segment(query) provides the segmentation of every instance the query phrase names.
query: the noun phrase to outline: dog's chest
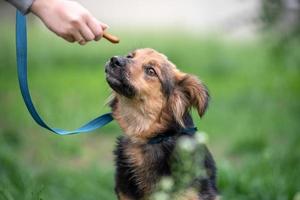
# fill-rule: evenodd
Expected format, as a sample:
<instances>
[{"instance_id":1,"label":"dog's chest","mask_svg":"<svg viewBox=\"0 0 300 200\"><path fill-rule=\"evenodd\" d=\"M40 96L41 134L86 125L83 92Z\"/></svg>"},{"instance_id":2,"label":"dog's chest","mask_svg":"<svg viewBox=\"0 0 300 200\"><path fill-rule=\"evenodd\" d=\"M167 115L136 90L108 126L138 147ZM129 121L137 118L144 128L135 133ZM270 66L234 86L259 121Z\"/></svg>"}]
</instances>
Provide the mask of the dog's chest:
<instances>
[{"instance_id":1,"label":"dog's chest","mask_svg":"<svg viewBox=\"0 0 300 200\"><path fill-rule=\"evenodd\" d=\"M130 142L131 141L124 137L120 138L115 152L116 158L116 165L117 169L116 176L117 188L127 191L140 192L142 196L150 192L158 181L161 176L170 175L170 159L174 146L171 142L165 143L164 142L155 144L134 144Z\"/></svg>"}]
</instances>

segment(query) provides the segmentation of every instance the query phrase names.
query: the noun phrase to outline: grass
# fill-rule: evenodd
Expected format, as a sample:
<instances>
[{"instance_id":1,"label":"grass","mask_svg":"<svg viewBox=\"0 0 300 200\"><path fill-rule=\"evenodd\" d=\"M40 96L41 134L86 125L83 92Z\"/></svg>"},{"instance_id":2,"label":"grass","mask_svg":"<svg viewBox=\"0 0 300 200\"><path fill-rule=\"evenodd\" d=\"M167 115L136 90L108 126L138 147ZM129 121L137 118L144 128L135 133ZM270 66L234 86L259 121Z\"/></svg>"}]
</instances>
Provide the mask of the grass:
<instances>
[{"instance_id":1,"label":"grass","mask_svg":"<svg viewBox=\"0 0 300 200\"><path fill-rule=\"evenodd\" d=\"M31 27L29 34L29 77L30 87L35 104L43 117L51 125L68 129L75 128L92 118L108 110L104 104L110 90L104 79L103 65L112 55L125 54L132 49L142 47L152 47L164 53L182 70L199 76L209 88L212 98L210 106L205 117L201 119L194 113L194 118L199 129L209 135L209 148L215 156L219 171L219 187L223 199L238 200L299 200L300 190L300 141L299 130L300 108L299 104L300 92L300 48L299 43L288 44L282 51L273 51L273 41L261 39L248 42L235 42L216 37L202 37L183 33L170 36L169 31L154 34L147 32L118 32L122 40L120 45L113 46L105 42L89 44L83 47L66 43L42 30ZM116 199L114 193L114 171L112 154L115 138L122 132L115 122L102 129L90 134L64 137L53 135L37 126L29 116L20 96L16 77L14 47L12 31L2 29L0 40L0 190L0 199L10 200L29 199L61 200L74 199ZM180 35L184 34L185 41Z\"/></svg>"}]
</instances>

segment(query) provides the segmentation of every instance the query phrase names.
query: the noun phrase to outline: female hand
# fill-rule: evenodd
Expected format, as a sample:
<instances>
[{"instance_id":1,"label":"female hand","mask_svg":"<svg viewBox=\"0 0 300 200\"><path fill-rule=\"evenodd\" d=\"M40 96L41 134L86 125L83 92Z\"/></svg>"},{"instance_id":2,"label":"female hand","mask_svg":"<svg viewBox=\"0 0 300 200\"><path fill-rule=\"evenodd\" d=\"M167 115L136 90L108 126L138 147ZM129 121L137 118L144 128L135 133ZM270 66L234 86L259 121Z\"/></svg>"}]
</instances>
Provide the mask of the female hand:
<instances>
[{"instance_id":1,"label":"female hand","mask_svg":"<svg viewBox=\"0 0 300 200\"><path fill-rule=\"evenodd\" d=\"M76 2L67 0L35 0L31 7L31 12L38 16L44 23L48 28L59 36L70 42L77 42L82 45L86 44L86 42L93 40L97 41L101 39L102 36L105 29L109 26L99 21L94 17L93 17L89 11L82 6Z\"/></svg>"}]
</instances>

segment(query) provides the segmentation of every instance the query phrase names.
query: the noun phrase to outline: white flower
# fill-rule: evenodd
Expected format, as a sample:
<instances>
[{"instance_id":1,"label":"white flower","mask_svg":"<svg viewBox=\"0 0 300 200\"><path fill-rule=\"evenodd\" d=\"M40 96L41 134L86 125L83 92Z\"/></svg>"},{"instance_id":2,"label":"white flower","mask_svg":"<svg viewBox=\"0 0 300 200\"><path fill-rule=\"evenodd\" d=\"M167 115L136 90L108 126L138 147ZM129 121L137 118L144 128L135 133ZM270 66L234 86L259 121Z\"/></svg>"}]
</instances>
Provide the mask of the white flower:
<instances>
[{"instance_id":1,"label":"white flower","mask_svg":"<svg viewBox=\"0 0 300 200\"><path fill-rule=\"evenodd\" d=\"M208 139L208 135L204 132L196 132L195 137L196 140L198 144L203 144L207 143Z\"/></svg>"},{"instance_id":2,"label":"white flower","mask_svg":"<svg viewBox=\"0 0 300 200\"><path fill-rule=\"evenodd\" d=\"M167 193L163 192L156 192L153 197L154 199L155 200L169 200L169 195Z\"/></svg>"},{"instance_id":3,"label":"white flower","mask_svg":"<svg viewBox=\"0 0 300 200\"><path fill-rule=\"evenodd\" d=\"M160 183L161 185L162 190L167 191L171 190L174 184L174 182L172 178L168 177L163 177Z\"/></svg>"},{"instance_id":4,"label":"white flower","mask_svg":"<svg viewBox=\"0 0 300 200\"><path fill-rule=\"evenodd\" d=\"M196 147L196 143L193 138L189 137L181 137L179 140L179 148L186 151L190 152L194 151Z\"/></svg>"}]
</instances>

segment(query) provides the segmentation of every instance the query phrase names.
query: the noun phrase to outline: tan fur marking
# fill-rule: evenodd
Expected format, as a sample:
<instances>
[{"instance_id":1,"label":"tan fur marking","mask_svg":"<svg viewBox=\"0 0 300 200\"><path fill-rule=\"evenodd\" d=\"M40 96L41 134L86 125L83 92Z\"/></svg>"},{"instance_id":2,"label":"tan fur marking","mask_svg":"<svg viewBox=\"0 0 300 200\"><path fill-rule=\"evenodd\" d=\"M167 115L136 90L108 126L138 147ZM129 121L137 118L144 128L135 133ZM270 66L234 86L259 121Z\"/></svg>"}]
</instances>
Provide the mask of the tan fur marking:
<instances>
[{"instance_id":1,"label":"tan fur marking","mask_svg":"<svg viewBox=\"0 0 300 200\"><path fill-rule=\"evenodd\" d=\"M133 167L134 171L131 172L135 175L133 175L135 178L137 182L136 182L140 190L141 190L145 193L146 197L152 190L153 185L151 185L145 180L147 180L151 179L152 175L152 174L148 172L151 170L148 170L149 166L149 163L146 161L144 159L145 156L141 149L140 144L133 144L125 150L126 155L129 156L129 164L135 166Z\"/></svg>"},{"instance_id":2,"label":"tan fur marking","mask_svg":"<svg viewBox=\"0 0 300 200\"><path fill-rule=\"evenodd\" d=\"M113 112L114 117L118 122L120 126L128 136L132 137L132 139L140 139L145 140L152 136L153 133L158 130L162 130L167 126L160 121L161 111L163 108L165 103L160 95L153 95L153 97L150 96L146 101L141 100L137 100L133 101L121 96L117 96L119 103L116 108L115 112Z\"/></svg>"},{"instance_id":3,"label":"tan fur marking","mask_svg":"<svg viewBox=\"0 0 300 200\"><path fill-rule=\"evenodd\" d=\"M141 148L137 146L132 146L131 148L127 148L126 150L126 154L129 158L130 162L134 165L138 167L138 166L142 166L142 165L144 162L143 155L141 151Z\"/></svg>"},{"instance_id":4,"label":"tan fur marking","mask_svg":"<svg viewBox=\"0 0 300 200\"><path fill-rule=\"evenodd\" d=\"M119 197L119 200L133 200L129 198L122 193L120 192L118 193Z\"/></svg>"},{"instance_id":5,"label":"tan fur marking","mask_svg":"<svg viewBox=\"0 0 300 200\"><path fill-rule=\"evenodd\" d=\"M177 196L176 196L174 200L201 200L203 199L199 198L199 196L196 190L194 189L189 189L181 193Z\"/></svg>"}]
</instances>

